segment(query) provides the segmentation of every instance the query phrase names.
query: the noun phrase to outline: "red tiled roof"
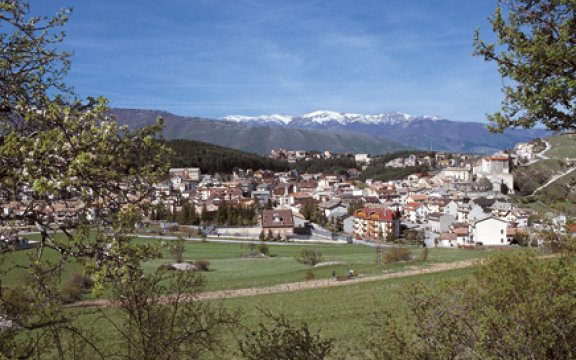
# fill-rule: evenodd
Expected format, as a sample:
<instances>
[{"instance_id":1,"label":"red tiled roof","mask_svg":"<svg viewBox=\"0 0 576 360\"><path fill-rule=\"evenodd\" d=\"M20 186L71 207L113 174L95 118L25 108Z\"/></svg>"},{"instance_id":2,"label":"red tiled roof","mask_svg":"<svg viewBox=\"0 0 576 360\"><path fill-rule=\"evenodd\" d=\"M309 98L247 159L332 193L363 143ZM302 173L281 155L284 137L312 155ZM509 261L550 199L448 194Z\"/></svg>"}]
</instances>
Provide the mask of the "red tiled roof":
<instances>
[{"instance_id":1,"label":"red tiled roof","mask_svg":"<svg viewBox=\"0 0 576 360\"><path fill-rule=\"evenodd\" d=\"M406 210L414 210L423 205L422 203L414 202L409 202L405 207Z\"/></svg>"},{"instance_id":2,"label":"red tiled roof","mask_svg":"<svg viewBox=\"0 0 576 360\"><path fill-rule=\"evenodd\" d=\"M361 208L354 213L355 217L368 220L386 221L390 221L395 220L396 212L389 209L375 208Z\"/></svg>"}]
</instances>

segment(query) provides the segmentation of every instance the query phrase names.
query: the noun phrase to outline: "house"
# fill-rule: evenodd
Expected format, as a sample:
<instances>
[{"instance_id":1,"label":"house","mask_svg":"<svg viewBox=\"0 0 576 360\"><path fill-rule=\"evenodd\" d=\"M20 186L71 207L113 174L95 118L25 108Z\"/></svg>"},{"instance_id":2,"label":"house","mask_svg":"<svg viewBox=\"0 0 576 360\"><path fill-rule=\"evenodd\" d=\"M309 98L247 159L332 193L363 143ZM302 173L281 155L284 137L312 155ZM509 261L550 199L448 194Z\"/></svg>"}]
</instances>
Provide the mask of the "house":
<instances>
[{"instance_id":1,"label":"house","mask_svg":"<svg viewBox=\"0 0 576 360\"><path fill-rule=\"evenodd\" d=\"M490 216L486 218L470 223L470 240L473 244L488 246L500 246L509 244L507 237L507 221Z\"/></svg>"},{"instance_id":2,"label":"house","mask_svg":"<svg viewBox=\"0 0 576 360\"><path fill-rule=\"evenodd\" d=\"M261 225L262 229L266 234L270 231L274 236L282 236L286 237L294 233L294 221L292 211L289 209L264 209L262 212L261 221Z\"/></svg>"},{"instance_id":3,"label":"house","mask_svg":"<svg viewBox=\"0 0 576 360\"><path fill-rule=\"evenodd\" d=\"M428 212L426 206L420 203L411 202L404 206L404 216L408 221L413 222L421 222L426 220Z\"/></svg>"},{"instance_id":4,"label":"house","mask_svg":"<svg viewBox=\"0 0 576 360\"><path fill-rule=\"evenodd\" d=\"M354 220L355 220L354 216L348 216L342 219L343 226L343 232L347 234L353 234L354 232Z\"/></svg>"},{"instance_id":5,"label":"house","mask_svg":"<svg viewBox=\"0 0 576 360\"><path fill-rule=\"evenodd\" d=\"M447 203L444 207L444 213L450 215L454 216L456 220L458 217L458 204L456 201L452 200L451 201Z\"/></svg>"},{"instance_id":6,"label":"house","mask_svg":"<svg viewBox=\"0 0 576 360\"><path fill-rule=\"evenodd\" d=\"M514 180L513 176L510 172L510 159L508 155L496 155L482 158L480 163L473 167L473 173L478 178L484 177L488 179L492 185L494 191L499 191L503 193L512 193Z\"/></svg>"},{"instance_id":7,"label":"house","mask_svg":"<svg viewBox=\"0 0 576 360\"><path fill-rule=\"evenodd\" d=\"M170 169L169 170L169 176L171 179L175 178L179 178L183 181L191 181L198 182L200 179L200 168L172 168Z\"/></svg>"},{"instance_id":8,"label":"house","mask_svg":"<svg viewBox=\"0 0 576 360\"><path fill-rule=\"evenodd\" d=\"M452 215L448 215L443 213L435 212L437 213L428 213L428 223L430 231L438 233L443 233L448 231L449 227L455 220L455 219Z\"/></svg>"},{"instance_id":9,"label":"house","mask_svg":"<svg viewBox=\"0 0 576 360\"><path fill-rule=\"evenodd\" d=\"M454 248L457 247L457 235L453 233L446 232L442 232L437 239L437 244L435 244L439 247L450 247Z\"/></svg>"},{"instance_id":10,"label":"house","mask_svg":"<svg viewBox=\"0 0 576 360\"><path fill-rule=\"evenodd\" d=\"M260 207L263 207L268 201L271 197L270 191L264 190L255 190L257 191L252 191L251 196L252 198L256 200Z\"/></svg>"},{"instance_id":11,"label":"house","mask_svg":"<svg viewBox=\"0 0 576 360\"><path fill-rule=\"evenodd\" d=\"M470 204L470 209L468 215L468 221L471 222L486 218L490 216L490 212L486 212L482 207L474 203Z\"/></svg>"},{"instance_id":12,"label":"house","mask_svg":"<svg viewBox=\"0 0 576 360\"><path fill-rule=\"evenodd\" d=\"M461 182L467 182L471 180L471 169L462 167L447 167L440 172L439 177L446 178Z\"/></svg>"},{"instance_id":13,"label":"house","mask_svg":"<svg viewBox=\"0 0 576 360\"><path fill-rule=\"evenodd\" d=\"M347 206L343 205L341 199L337 198L334 198L328 201L318 204L319 209L324 212L324 216L328 219L332 217L342 217L347 215L348 211Z\"/></svg>"},{"instance_id":14,"label":"house","mask_svg":"<svg viewBox=\"0 0 576 360\"><path fill-rule=\"evenodd\" d=\"M397 212L389 209L377 208L362 208L354 212L354 235L358 238L385 241L389 236L398 237L400 233L400 218Z\"/></svg>"},{"instance_id":15,"label":"house","mask_svg":"<svg viewBox=\"0 0 576 360\"><path fill-rule=\"evenodd\" d=\"M470 244L469 235L469 228L467 224L453 224L450 228L450 232L456 235L456 241L458 245L465 245ZM458 226L461 225L463 226Z\"/></svg>"},{"instance_id":16,"label":"house","mask_svg":"<svg viewBox=\"0 0 576 360\"><path fill-rule=\"evenodd\" d=\"M531 209L513 208L507 215L506 219L509 223L511 225L518 228L527 228L530 224L529 218L532 213Z\"/></svg>"},{"instance_id":17,"label":"house","mask_svg":"<svg viewBox=\"0 0 576 360\"><path fill-rule=\"evenodd\" d=\"M355 157L355 162L361 164L366 164L366 165L370 164L371 160L370 155L368 154L356 154Z\"/></svg>"}]
</instances>

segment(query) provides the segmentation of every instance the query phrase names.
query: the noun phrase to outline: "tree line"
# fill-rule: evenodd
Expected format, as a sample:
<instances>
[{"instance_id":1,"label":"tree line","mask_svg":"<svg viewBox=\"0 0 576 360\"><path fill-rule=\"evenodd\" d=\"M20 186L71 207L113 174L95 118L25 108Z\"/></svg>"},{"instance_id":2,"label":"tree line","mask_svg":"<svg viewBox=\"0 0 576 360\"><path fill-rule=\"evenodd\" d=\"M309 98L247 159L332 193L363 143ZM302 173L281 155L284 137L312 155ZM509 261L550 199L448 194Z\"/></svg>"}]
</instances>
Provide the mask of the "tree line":
<instances>
[{"instance_id":1,"label":"tree line","mask_svg":"<svg viewBox=\"0 0 576 360\"><path fill-rule=\"evenodd\" d=\"M181 205L181 209L174 212L168 211L162 202L153 207L151 214L151 220L164 220L172 222L176 222L181 225L206 225L210 224L228 226L241 226L256 225L258 222L258 213L256 205L244 206L233 206L223 201L218 206L216 211L209 212L205 204L203 204L199 212L194 203L186 201Z\"/></svg>"}]
</instances>

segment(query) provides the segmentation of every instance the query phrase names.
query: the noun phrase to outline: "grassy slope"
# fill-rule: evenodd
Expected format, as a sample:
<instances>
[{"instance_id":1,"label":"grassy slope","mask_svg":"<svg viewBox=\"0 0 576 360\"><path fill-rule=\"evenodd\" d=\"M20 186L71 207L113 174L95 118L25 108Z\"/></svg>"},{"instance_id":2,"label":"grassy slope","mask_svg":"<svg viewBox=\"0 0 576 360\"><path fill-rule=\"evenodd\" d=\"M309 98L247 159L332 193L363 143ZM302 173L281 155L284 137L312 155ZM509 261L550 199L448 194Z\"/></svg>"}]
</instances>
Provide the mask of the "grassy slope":
<instances>
[{"instance_id":1,"label":"grassy slope","mask_svg":"<svg viewBox=\"0 0 576 360\"><path fill-rule=\"evenodd\" d=\"M558 135L545 139L551 144L551 149L544 154L551 159L543 159L529 166L515 169L516 183L531 184L525 188L529 190L527 194L529 194L538 187L544 184L552 177L568 170L573 166L565 162L565 158L576 158L576 137L569 135ZM576 171L555 182L546 188L539 191L537 195L524 199L520 199L522 206L527 206L539 211L557 211L574 216L576 215L575 195L570 191L576 186Z\"/></svg>"},{"instance_id":2,"label":"grassy slope","mask_svg":"<svg viewBox=\"0 0 576 360\"><path fill-rule=\"evenodd\" d=\"M551 158L556 158L560 159L569 158L576 158L576 136L572 135L558 135L546 139L551 145L551 149L544 154Z\"/></svg>"}]
</instances>

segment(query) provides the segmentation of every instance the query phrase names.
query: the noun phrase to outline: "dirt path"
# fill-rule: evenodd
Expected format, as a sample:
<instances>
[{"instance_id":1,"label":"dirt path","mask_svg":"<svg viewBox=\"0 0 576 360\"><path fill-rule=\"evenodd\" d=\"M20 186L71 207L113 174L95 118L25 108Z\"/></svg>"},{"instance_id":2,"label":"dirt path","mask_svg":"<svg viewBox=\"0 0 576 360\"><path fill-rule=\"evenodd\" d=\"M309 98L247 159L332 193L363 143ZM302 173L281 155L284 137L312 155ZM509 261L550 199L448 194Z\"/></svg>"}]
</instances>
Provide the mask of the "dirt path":
<instances>
[{"instance_id":1,"label":"dirt path","mask_svg":"<svg viewBox=\"0 0 576 360\"><path fill-rule=\"evenodd\" d=\"M556 181L565 176L576 170L576 167L574 167L565 172L554 176L548 181L543 185L537 188L532 194L533 195L534 195L542 189L547 187Z\"/></svg>"},{"instance_id":2,"label":"dirt path","mask_svg":"<svg viewBox=\"0 0 576 360\"><path fill-rule=\"evenodd\" d=\"M410 269L398 272L369 276L360 276L350 279L340 281L332 278L280 284L274 286L257 288L249 288L206 292L189 296L188 300L211 300L253 296L315 289L331 287L351 285L359 283L378 281L396 278L407 277L464 268L475 265L479 260L473 259L463 261L433 264L425 268ZM110 301L106 300L87 300L76 303L71 306L84 307L109 307L114 305ZM170 302L170 297L166 297L165 301Z\"/></svg>"}]
</instances>

